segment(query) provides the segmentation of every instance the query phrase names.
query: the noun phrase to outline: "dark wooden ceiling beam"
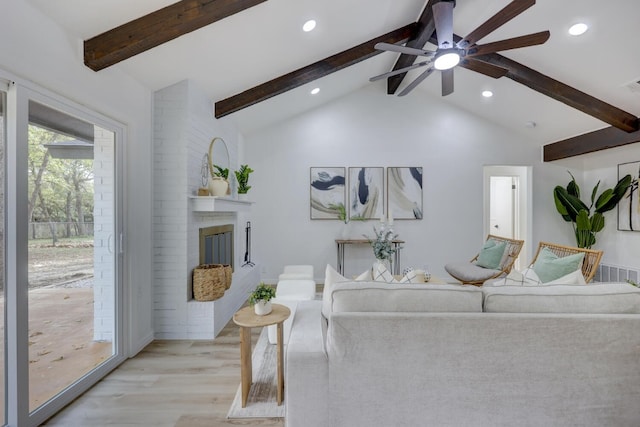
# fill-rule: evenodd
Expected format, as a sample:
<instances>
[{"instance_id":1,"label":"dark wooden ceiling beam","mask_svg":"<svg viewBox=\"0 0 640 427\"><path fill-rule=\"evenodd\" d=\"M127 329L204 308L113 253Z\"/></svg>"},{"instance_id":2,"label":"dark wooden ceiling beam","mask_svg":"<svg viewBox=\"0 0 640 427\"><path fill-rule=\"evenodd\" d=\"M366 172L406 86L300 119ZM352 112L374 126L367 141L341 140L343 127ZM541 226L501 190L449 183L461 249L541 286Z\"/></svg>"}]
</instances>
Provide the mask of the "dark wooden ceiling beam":
<instances>
[{"instance_id":1,"label":"dark wooden ceiling beam","mask_svg":"<svg viewBox=\"0 0 640 427\"><path fill-rule=\"evenodd\" d=\"M268 0L182 0L94 37L84 42L84 59L85 65L93 70L98 71L188 33L237 13Z\"/></svg>"},{"instance_id":2,"label":"dark wooden ceiling beam","mask_svg":"<svg viewBox=\"0 0 640 427\"><path fill-rule=\"evenodd\" d=\"M441 0L429 0L425 6L421 15L417 22L418 25L416 35L408 40L406 46L414 48L422 49L435 32L435 23L432 8L433 4L437 3ZM387 93L391 95L395 93L405 77L407 72L387 78ZM392 71L407 67L413 64L417 57L416 55L402 54L398 57Z\"/></svg>"},{"instance_id":3,"label":"dark wooden ceiling beam","mask_svg":"<svg viewBox=\"0 0 640 427\"><path fill-rule=\"evenodd\" d=\"M545 145L543 148L543 161L548 162L585 154L638 142L640 142L640 130L629 133L612 126L609 127Z\"/></svg>"},{"instance_id":4,"label":"dark wooden ceiling beam","mask_svg":"<svg viewBox=\"0 0 640 427\"><path fill-rule=\"evenodd\" d=\"M417 25L413 23L344 51L264 83L240 93L215 103L215 117L219 118L255 104L340 70L374 56L382 52L373 48L378 42L397 43L409 38L415 33Z\"/></svg>"},{"instance_id":5,"label":"dark wooden ceiling beam","mask_svg":"<svg viewBox=\"0 0 640 427\"><path fill-rule=\"evenodd\" d=\"M626 132L634 132L639 130L638 118L634 115L569 86L499 54L495 53L473 57L484 61L510 70L505 76L538 92L548 96Z\"/></svg>"}]
</instances>

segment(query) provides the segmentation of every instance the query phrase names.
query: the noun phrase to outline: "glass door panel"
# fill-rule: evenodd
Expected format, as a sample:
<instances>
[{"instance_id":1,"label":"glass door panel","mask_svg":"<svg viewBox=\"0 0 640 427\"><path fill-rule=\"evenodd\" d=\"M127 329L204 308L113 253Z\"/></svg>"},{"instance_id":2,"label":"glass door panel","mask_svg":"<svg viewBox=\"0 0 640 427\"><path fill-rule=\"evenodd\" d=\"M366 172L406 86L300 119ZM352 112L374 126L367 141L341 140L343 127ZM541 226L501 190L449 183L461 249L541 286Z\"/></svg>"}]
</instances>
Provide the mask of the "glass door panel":
<instances>
[{"instance_id":1,"label":"glass door panel","mask_svg":"<svg viewBox=\"0 0 640 427\"><path fill-rule=\"evenodd\" d=\"M33 411L77 381L115 354L115 276L116 256L114 248L115 222L114 154L115 134L96 125L38 103L31 101L29 107L28 167L28 214L29 394L29 410Z\"/></svg>"}]
</instances>

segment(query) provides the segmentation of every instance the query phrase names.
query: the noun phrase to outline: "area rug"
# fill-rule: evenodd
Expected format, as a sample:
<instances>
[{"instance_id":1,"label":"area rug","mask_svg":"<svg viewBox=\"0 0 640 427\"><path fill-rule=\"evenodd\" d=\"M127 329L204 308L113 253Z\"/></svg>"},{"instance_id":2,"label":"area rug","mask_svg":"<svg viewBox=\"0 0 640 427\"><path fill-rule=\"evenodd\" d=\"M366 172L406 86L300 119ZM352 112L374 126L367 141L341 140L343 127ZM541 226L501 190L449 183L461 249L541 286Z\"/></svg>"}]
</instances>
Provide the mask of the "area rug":
<instances>
[{"instance_id":1,"label":"area rug","mask_svg":"<svg viewBox=\"0 0 640 427\"><path fill-rule=\"evenodd\" d=\"M268 418L279 417L283 418L285 413L285 403L279 406L277 404L277 378L276 374L277 370L277 352L276 345L271 345L268 340L267 327L262 330L252 354L252 360L253 382L249 394L246 407L241 408L241 386L238 387L234 400L227 415L227 418Z\"/></svg>"}]
</instances>

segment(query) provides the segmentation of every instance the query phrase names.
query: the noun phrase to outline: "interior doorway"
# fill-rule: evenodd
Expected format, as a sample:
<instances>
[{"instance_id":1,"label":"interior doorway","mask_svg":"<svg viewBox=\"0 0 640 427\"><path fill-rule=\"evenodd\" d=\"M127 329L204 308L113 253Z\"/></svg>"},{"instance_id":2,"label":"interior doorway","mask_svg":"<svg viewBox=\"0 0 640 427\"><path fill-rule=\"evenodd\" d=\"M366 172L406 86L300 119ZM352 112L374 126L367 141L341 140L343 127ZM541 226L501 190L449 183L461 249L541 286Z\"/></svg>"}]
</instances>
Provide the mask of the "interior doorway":
<instances>
[{"instance_id":1,"label":"interior doorway","mask_svg":"<svg viewBox=\"0 0 640 427\"><path fill-rule=\"evenodd\" d=\"M483 222L485 234L491 234L503 237L525 240L524 245L513 268L522 269L529 263L531 239L531 167L525 166L494 166L484 166L484 218Z\"/></svg>"}]
</instances>

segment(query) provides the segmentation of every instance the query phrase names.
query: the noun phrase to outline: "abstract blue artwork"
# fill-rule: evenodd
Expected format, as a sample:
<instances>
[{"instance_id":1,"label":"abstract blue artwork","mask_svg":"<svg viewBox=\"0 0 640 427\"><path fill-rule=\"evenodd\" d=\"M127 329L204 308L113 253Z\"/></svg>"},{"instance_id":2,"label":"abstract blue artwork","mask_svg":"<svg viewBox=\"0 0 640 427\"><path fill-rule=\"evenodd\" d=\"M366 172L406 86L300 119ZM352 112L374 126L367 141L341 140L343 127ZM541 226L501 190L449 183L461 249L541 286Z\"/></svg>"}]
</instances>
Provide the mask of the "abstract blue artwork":
<instances>
[{"instance_id":1,"label":"abstract blue artwork","mask_svg":"<svg viewBox=\"0 0 640 427\"><path fill-rule=\"evenodd\" d=\"M628 174L632 176L631 186L627 189L625 194L618 204L618 230L625 231L640 231L640 189L639 185L640 181L640 161L618 164L618 179L620 179Z\"/></svg>"},{"instance_id":2,"label":"abstract blue artwork","mask_svg":"<svg viewBox=\"0 0 640 427\"><path fill-rule=\"evenodd\" d=\"M388 207L388 215L396 219L423 219L423 178L422 167L387 167Z\"/></svg>"},{"instance_id":3,"label":"abstract blue artwork","mask_svg":"<svg viewBox=\"0 0 640 427\"><path fill-rule=\"evenodd\" d=\"M311 219L344 219L346 194L345 185L345 167L310 167L310 215Z\"/></svg>"},{"instance_id":4,"label":"abstract blue artwork","mask_svg":"<svg viewBox=\"0 0 640 427\"><path fill-rule=\"evenodd\" d=\"M384 168L380 167L349 167L349 218L354 219L369 219L380 218L384 212L384 198L383 194L384 186Z\"/></svg>"}]
</instances>

